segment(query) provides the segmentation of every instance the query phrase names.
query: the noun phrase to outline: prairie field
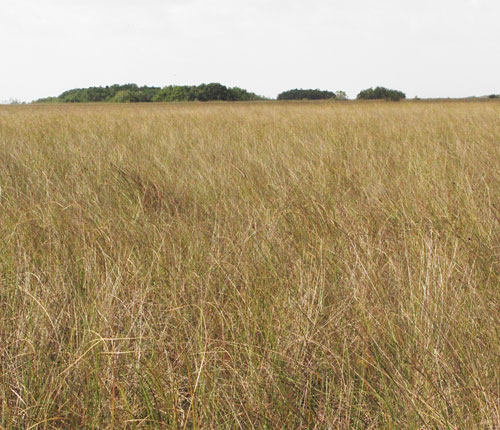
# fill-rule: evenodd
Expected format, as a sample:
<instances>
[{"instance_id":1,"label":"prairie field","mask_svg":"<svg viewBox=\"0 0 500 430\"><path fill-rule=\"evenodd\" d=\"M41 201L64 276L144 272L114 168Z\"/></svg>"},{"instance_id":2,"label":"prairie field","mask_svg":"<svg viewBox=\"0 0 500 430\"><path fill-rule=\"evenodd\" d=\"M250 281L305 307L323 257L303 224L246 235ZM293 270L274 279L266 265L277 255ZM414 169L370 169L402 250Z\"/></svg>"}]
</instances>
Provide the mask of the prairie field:
<instances>
[{"instance_id":1,"label":"prairie field","mask_svg":"<svg viewBox=\"0 0 500 430\"><path fill-rule=\"evenodd\" d=\"M0 107L0 429L489 429L500 429L500 102L377 102L36 105Z\"/></svg>"}]
</instances>

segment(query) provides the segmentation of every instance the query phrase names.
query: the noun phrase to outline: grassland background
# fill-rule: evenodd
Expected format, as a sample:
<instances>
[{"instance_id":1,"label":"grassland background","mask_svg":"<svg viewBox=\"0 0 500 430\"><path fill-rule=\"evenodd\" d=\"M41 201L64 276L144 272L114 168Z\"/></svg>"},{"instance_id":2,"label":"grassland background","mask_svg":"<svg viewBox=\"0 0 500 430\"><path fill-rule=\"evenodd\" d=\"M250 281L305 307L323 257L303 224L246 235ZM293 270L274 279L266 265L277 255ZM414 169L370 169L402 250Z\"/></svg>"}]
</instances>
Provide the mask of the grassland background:
<instances>
[{"instance_id":1,"label":"grassland background","mask_svg":"<svg viewBox=\"0 0 500 430\"><path fill-rule=\"evenodd\" d=\"M500 429L500 311L500 102L371 103L293 103L34 106L0 107L0 427L4 429L212 428L335 429Z\"/></svg>"}]
</instances>

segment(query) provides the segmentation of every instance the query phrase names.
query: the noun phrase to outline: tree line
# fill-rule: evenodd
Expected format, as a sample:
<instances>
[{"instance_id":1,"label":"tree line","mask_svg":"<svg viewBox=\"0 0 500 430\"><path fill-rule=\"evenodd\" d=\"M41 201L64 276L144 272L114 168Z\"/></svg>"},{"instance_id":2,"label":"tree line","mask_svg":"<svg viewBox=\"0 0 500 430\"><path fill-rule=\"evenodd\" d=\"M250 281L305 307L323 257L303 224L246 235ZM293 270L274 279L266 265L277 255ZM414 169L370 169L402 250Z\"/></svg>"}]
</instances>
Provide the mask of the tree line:
<instances>
[{"instance_id":1,"label":"tree line","mask_svg":"<svg viewBox=\"0 0 500 430\"><path fill-rule=\"evenodd\" d=\"M325 100L332 99L343 100L347 99L345 92L341 91L334 92L315 89L294 89L280 93L277 98L279 100ZM407 97L403 92L382 87L377 87L375 88L370 88L362 91L357 95L357 99L362 100L383 100L398 101Z\"/></svg>"},{"instance_id":2,"label":"tree line","mask_svg":"<svg viewBox=\"0 0 500 430\"><path fill-rule=\"evenodd\" d=\"M135 84L115 85L100 87L79 88L66 91L56 97L49 97L36 100L35 103L79 103L102 102L118 103L137 102L173 102L196 101L247 101L266 100L266 98L238 87L228 87L219 83L210 83L193 86L186 86L172 85L161 88L152 86L139 86ZM332 91L316 89L293 89L282 92L277 96L277 100L344 100L348 97L344 91ZM364 90L357 95L357 99L364 100L383 100L398 101L407 97L403 92L382 87L377 87Z\"/></svg>"},{"instance_id":3,"label":"tree line","mask_svg":"<svg viewBox=\"0 0 500 430\"><path fill-rule=\"evenodd\" d=\"M101 102L119 103L134 102L154 102L177 101L246 101L263 100L264 98L239 87L230 88L218 83L211 83L194 86L168 86L163 88L144 86L140 87L135 84L115 85L103 87L97 87L81 88L69 90L56 97L49 97L36 100L35 103L78 103Z\"/></svg>"}]
</instances>

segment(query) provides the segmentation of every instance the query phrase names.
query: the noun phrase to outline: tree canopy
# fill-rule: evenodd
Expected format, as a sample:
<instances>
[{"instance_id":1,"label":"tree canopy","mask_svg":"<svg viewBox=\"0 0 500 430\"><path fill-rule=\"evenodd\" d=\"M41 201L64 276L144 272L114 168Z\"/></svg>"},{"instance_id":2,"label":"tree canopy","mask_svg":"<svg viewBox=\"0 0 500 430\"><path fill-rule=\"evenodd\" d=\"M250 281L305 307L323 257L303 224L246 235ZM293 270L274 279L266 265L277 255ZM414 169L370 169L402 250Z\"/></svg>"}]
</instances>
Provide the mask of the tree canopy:
<instances>
[{"instance_id":1,"label":"tree canopy","mask_svg":"<svg viewBox=\"0 0 500 430\"><path fill-rule=\"evenodd\" d=\"M77 103L100 102L151 102L154 96L160 89L159 87L150 87L146 86L140 87L135 84L126 84L124 85L115 85L103 87L91 87L83 89L79 88L66 91L59 96L40 99L35 102L40 103Z\"/></svg>"},{"instance_id":2,"label":"tree canopy","mask_svg":"<svg viewBox=\"0 0 500 430\"><path fill-rule=\"evenodd\" d=\"M252 93L238 87L229 88L219 83L211 83L209 84L202 84L198 86L171 86L165 87L156 94L153 101L247 101L262 100L264 98Z\"/></svg>"},{"instance_id":3,"label":"tree canopy","mask_svg":"<svg viewBox=\"0 0 500 430\"><path fill-rule=\"evenodd\" d=\"M128 102L146 102L193 101L244 101L261 100L264 98L245 90L237 87L229 88L219 83L212 83L195 86L168 86L163 88L146 86L140 87L135 84L115 85L103 87L92 87L81 89L74 89L67 91L56 97L50 97L41 99L34 101L37 103L78 103L101 102L121 103Z\"/></svg>"},{"instance_id":4,"label":"tree canopy","mask_svg":"<svg viewBox=\"0 0 500 430\"><path fill-rule=\"evenodd\" d=\"M378 100L378 99L394 101L398 101L407 97L403 92L396 90L388 89L380 86L375 88L370 88L362 91L357 95L357 99L372 100Z\"/></svg>"},{"instance_id":5,"label":"tree canopy","mask_svg":"<svg viewBox=\"0 0 500 430\"><path fill-rule=\"evenodd\" d=\"M335 99L336 95L334 92L316 89L294 89L286 91L279 94L277 98L279 100L314 100Z\"/></svg>"}]
</instances>

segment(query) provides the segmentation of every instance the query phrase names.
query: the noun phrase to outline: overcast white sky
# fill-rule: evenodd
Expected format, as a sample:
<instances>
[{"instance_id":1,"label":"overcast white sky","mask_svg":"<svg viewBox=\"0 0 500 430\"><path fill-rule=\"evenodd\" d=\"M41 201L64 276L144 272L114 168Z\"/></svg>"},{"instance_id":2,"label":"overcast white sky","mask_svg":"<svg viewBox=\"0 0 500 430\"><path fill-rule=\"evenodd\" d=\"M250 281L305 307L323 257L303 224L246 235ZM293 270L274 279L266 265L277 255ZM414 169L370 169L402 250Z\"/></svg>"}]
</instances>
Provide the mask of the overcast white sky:
<instances>
[{"instance_id":1,"label":"overcast white sky","mask_svg":"<svg viewBox=\"0 0 500 430\"><path fill-rule=\"evenodd\" d=\"M141 85L198 84L204 82L219 82L232 86L240 86L263 95L274 97L283 90L293 88L316 88L346 91L351 98L364 88L381 85L405 91L409 97L455 97L500 93L500 0L13 0L0 0L0 101L14 98L26 101L45 96L56 95L70 88L133 82Z\"/></svg>"}]
</instances>

